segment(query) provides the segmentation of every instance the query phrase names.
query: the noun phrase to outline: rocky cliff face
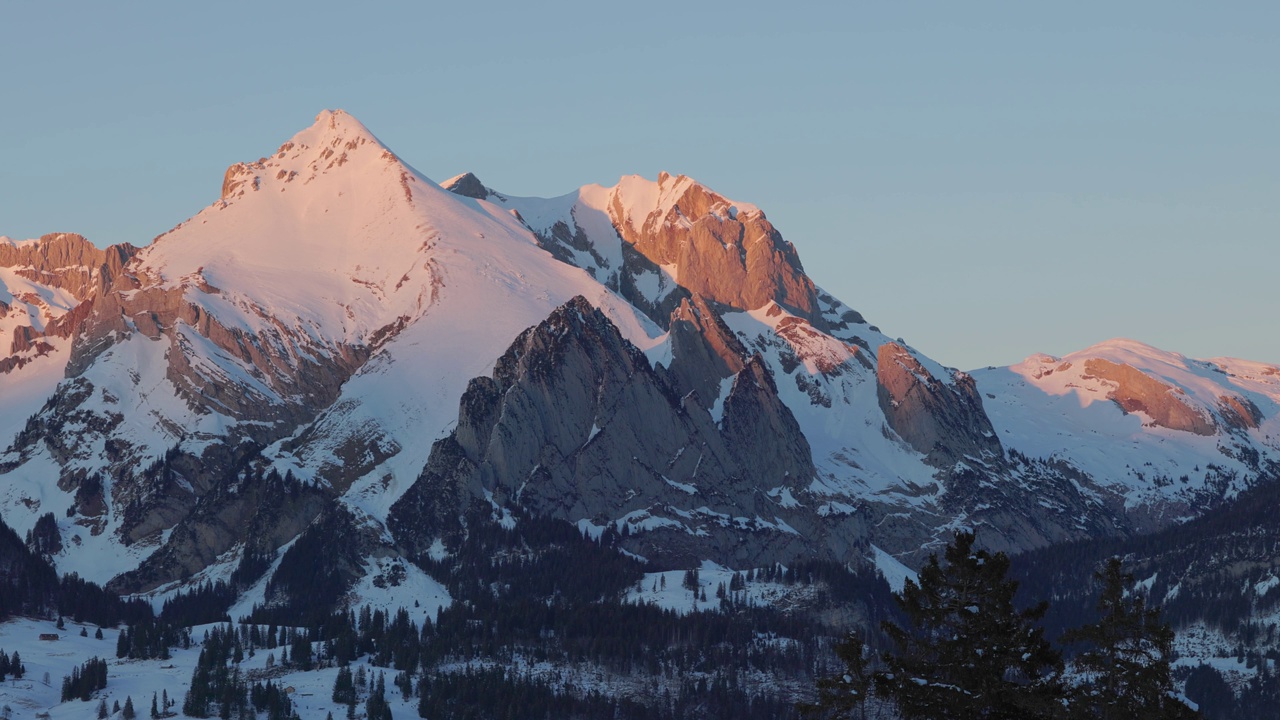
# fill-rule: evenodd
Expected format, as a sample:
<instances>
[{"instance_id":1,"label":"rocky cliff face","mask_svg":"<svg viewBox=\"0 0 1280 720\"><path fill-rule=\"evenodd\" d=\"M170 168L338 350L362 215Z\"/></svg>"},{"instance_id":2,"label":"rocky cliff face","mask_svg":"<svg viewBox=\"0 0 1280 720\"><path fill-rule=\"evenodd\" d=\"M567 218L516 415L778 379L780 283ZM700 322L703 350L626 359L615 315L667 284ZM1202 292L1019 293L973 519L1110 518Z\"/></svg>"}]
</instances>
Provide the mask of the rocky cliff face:
<instances>
[{"instance_id":1,"label":"rocky cliff face","mask_svg":"<svg viewBox=\"0 0 1280 720\"><path fill-rule=\"evenodd\" d=\"M1160 382L1129 365L1115 363L1101 358L1091 358L1085 362L1086 377L1095 377L1115 384L1114 390L1109 394L1109 398L1127 412L1143 412L1158 426L1207 436L1215 434L1216 428L1212 420L1189 406L1178 398L1179 391L1175 388Z\"/></svg>"},{"instance_id":2,"label":"rocky cliff face","mask_svg":"<svg viewBox=\"0 0 1280 720\"><path fill-rule=\"evenodd\" d=\"M949 466L966 457L981 458L1003 457L1002 448L986 415L972 378L958 372L949 385L935 377L901 345L889 342L879 348L877 355L877 399L890 427L915 450L926 455L930 462L940 466Z\"/></svg>"},{"instance_id":3,"label":"rocky cliff face","mask_svg":"<svg viewBox=\"0 0 1280 720\"><path fill-rule=\"evenodd\" d=\"M125 244L99 249L82 236L72 233L51 233L32 242L22 243L0 241L0 267L12 268L16 274L39 284L66 290L79 300L85 300L94 293L104 291L119 274L126 263L138 251L133 245Z\"/></svg>"},{"instance_id":4,"label":"rocky cliff face","mask_svg":"<svg viewBox=\"0 0 1280 720\"><path fill-rule=\"evenodd\" d=\"M678 267L677 281L692 293L722 305L745 310L760 308L772 301L794 313L815 322L821 322L816 287L806 275L795 250L757 208L737 206L685 176L673 177L664 173L658 177L658 204L650 210L627 196L625 192L616 192L610 207L612 221L625 242L656 265Z\"/></svg>"},{"instance_id":5,"label":"rocky cliff face","mask_svg":"<svg viewBox=\"0 0 1280 720\"><path fill-rule=\"evenodd\" d=\"M632 175L611 188L589 186L572 195L550 200L506 196L485 186L469 172L443 184L455 194L491 201L516 213L549 252L564 261L584 268L662 325L682 300L695 295L719 306L750 311L772 302L825 328L827 324L816 287L804 271L794 247L785 240L757 206L730 201L688 177L661 173L656 183Z\"/></svg>"},{"instance_id":6,"label":"rocky cliff face","mask_svg":"<svg viewBox=\"0 0 1280 720\"><path fill-rule=\"evenodd\" d=\"M169 539L137 567L114 578L108 587L118 593L145 593L167 584L180 582L215 564L228 553L250 551L269 556L300 534L326 509L334 505L334 498L322 488L303 486L276 476L264 476L259 473L248 473L208 487L202 494L168 491L163 496L168 502L185 501L188 505L182 508L170 507L166 515L153 511L144 514L151 526L134 526L130 531L141 539L170 527ZM161 468L159 472L176 472L171 468Z\"/></svg>"},{"instance_id":7,"label":"rocky cliff face","mask_svg":"<svg viewBox=\"0 0 1280 720\"><path fill-rule=\"evenodd\" d=\"M127 244L98 249L81 235L54 232L36 240L18 243L0 237L0 268L9 271L0 276L0 354L0 374L10 373L38 358L54 352L53 338L67 339L79 332L92 311L94 303L120 274L125 264L138 250Z\"/></svg>"},{"instance_id":8,"label":"rocky cliff face","mask_svg":"<svg viewBox=\"0 0 1280 720\"><path fill-rule=\"evenodd\" d=\"M721 397L724 382L743 370L749 354L741 342L702 297L694 295L692 299L684 299L672 313L669 322L669 340L672 356L670 367L659 367L669 383L682 397L692 394L694 401L709 411Z\"/></svg>"},{"instance_id":9,"label":"rocky cliff face","mask_svg":"<svg viewBox=\"0 0 1280 720\"><path fill-rule=\"evenodd\" d=\"M73 347L67 370L69 376L78 376L120 339L135 335L166 346L168 363L165 376L189 407L201 414L217 413L241 421L263 422L265 427L290 428L332 402L343 382L367 360L372 349L365 343L332 343L321 341L299 328L286 326L265 312L254 312L262 326L250 331L237 317L225 322L209 310L224 293L198 274L175 286L167 286L160 278L126 276L100 298L98 311L86 320L83 337ZM251 436L262 443L272 441L279 435L269 431Z\"/></svg>"},{"instance_id":10,"label":"rocky cliff face","mask_svg":"<svg viewBox=\"0 0 1280 720\"><path fill-rule=\"evenodd\" d=\"M687 567L709 557L728 564L799 555L835 556L847 552L862 536L856 521L824 524L795 502L814 474L809 449L793 417L779 399L769 371L757 357L747 360L736 374L718 421L690 395L681 396L596 308L578 297L517 339L496 365L492 378L476 378L462 400L456 432L436 445L426 471L392 511L392 524L399 540L414 551L422 551L436 539L460 531L459 519L470 507L491 505L500 518L512 505L600 532L610 527L625 534L624 546L662 567Z\"/></svg>"}]
</instances>

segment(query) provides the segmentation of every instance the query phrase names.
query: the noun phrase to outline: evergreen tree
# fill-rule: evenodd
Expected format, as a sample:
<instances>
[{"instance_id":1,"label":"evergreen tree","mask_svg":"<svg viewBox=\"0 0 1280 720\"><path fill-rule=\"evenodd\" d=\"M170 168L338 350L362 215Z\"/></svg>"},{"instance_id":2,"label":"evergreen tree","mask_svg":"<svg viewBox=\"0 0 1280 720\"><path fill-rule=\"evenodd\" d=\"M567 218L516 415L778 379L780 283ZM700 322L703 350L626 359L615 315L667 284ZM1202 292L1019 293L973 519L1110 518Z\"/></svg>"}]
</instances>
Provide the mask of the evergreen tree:
<instances>
[{"instance_id":1,"label":"evergreen tree","mask_svg":"<svg viewBox=\"0 0 1280 720\"><path fill-rule=\"evenodd\" d=\"M136 716L135 710L132 701L131 695L126 697L125 705L122 710L122 718L125 720L134 720Z\"/></svg>"},{"instance_id":2,"label":"evergreen tree","mask_svg":"<svg viewBox=\"0 0 1280 720\"><path fill-rule=\"evenodd\" d=\"M1035 625L1047 610L1046 602L1027 610L1017 610L1013 602L1018 583L1007 578L1009 563L1006 554L974 549L974 533L958 531L944 554L944 563L933 554L919 574L919 583L908 579L896 600L909 622L908 628L886 620L882 626L895 648L883 656L885 669L874 676L876 693L896 703L904 719L925 718L968 720L1007 718L1020 720L1052 716L1060 709L1062 660Z\"/></svg>"},{"instance_id":3,"label":"evergreen tree","mask_svg":"<svg viewBox=\"0 0 1280 720\"><path fill-rule=\"evenodd\" d=\"M1186 697L1199 705L1202 712L1208 720L1227 720L1234 717L1248 717L1249 714L1240 712L1237 706L1237 699L1231 687L1225 680L1219 671L1211 666L1200 664L1190 672L1185 682L1184 691Z\"/></svg>"},{"instance_id":4,"label":"evergreen tree","mask_svg":"<svg viewBox=\"0 0 1280 720\"><path fill-rule=\"evenodd\" d=\"M846 718L866 720L866 704L872 688L872 677L865 652L865 642L862 634L856 631L834 646L834 651L844 667L837 676L822 678L817 683L819 698L816 704L800 704L799 709L804 716L817 718Z\"/></svg>"},{"instance_id":5,"label":"evergreen tree","mask_svg":"<svg viewBox=\"0 0 1280 720\"><path fill-rule=\"evenodd\" d=\"M54 515L50 513L46 513L37 520L33 529L26 534L26 544L33 552L46 557L51 557L61 551L62 547L61 538Z\"/></svg>"},{"instance_id":6,"label":"evergreen tree","mask_svg":"<svg viewBox=\"0 0 1280 720\"><path fill-rule=\"evenodd\" d=\"M352 672L349 667L344 667L339 669L338 673L335 679L332 694L332 700L336 703L349 704L353 702L356 696L356 692Z\"/></svg>"},{"instance_id":7,"label":"evergreen tree","mask_svg":"<svg viewBox=\"0 0 1280 720\"><path fill-rule=\"evenodd\" d=\"M385 677L380 672L378 677L374 683L366 703L366 717L370 720L392 720L392 713L385 696Z\"/></svg>"},{"instance_id":8,"label":"evergreen tree","mask_svg":"<svg viewBox=\"0 0 1280 720\"><path fill-rule=\"evenodd\" d=\"M109 715L107 706L104 698L100 700L97 710L97 718L100 720L105 720Z\"/></svg>"},{"instance_id":9,"label":"evergreen tree","mask_svg":"<svg viewBox=\"0 0 1280 720\"><path fill-rule=\"evenodd\" d=\"M394 682L401 691L403 699L407 701L413 696L413 682L411 674L405 670L396 675Z\"/></svg>"},{"instance_id":10,"label":"evergreen tree","mask_svg":"<svg viewBox=\"0 0 1280 720\"><path fill-rule=\"evenodd\" d=\"M83 701L88 701L95 691L105 688L107 684L107 662L96 658L91 658L81 666L74 667L70 676L64 677L62 685L61 697L63 702L78 698Z\"/></svg>"},{"instance_id":11,"label":"evergreen tree","mask_svg":"<svg viewBox=\"0 0 1280 720\"><path fill-rule=\"evenodd\" d=\"M693 568L685 571L682 582L683 587L692 591L697 592L700 585L700 578L698 568Z\"/></svg>"},{"instance_id":12,"label":"evergreen tree","mask_svg":"<svg viewBox=\"0 0 1280 720\"><path fill-rule=\"evenodd\" d=\"M291 655L294 663L299 669L306 671L311 670L313 666L313 652L309 636L307 632L303 631L295 634L291 642L292 651Z\"/></svg>"},{"instance_id":13,"label":"evergreen tree","mask_svg":"<svg viewBox=\"0 0 1280 720\"><path fill-rule=\"evenodd\" d=\"M1132 584L1133 576L1123 572L1120 559L1113 556L1094 577L1101 587L1097 608L1101 617L1097 623L1068 631L1063 636L1063 642L1084 644L1086 648L1075 658L1073 666L1085 678L1074 694L1072 706L1075 716L1106 720L1139 717L1156 720L1200 717L1197 713L1175 698L1170 666L1174 634L1171 628L1161 621L1159 608L1148 608L1141 593L1125 597L1126 588Z\"/></svg>"}]
</instances>

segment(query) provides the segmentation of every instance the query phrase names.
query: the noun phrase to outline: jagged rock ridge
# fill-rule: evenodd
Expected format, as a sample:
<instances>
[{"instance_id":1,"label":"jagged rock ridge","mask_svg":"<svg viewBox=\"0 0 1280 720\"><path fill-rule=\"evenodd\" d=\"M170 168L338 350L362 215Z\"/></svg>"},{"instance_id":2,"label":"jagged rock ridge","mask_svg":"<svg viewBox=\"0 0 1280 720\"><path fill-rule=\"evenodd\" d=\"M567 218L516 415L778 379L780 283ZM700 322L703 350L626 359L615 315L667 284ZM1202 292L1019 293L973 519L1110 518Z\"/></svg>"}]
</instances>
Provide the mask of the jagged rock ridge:
<instances>
[{"instance_id":1,"label":"jagged rock ridge","mask_svg":"<svg viewBox=\"0 0 1280 720\"><path fill-rule=\"evenodd\" d=\"M492 377L475 378L462 398L456 431L436 445L424 474L392 510L392 523L401 542L420 553L440 538L461 532L460 518L476 505L492 504L497 510L517 504L539 515L555 517L598 531L609 526L625 533L624 547L663 566L689 566L707 558L730 565L801 556L845 557L863 537L854 520L833 532L795 502L814 474L808 447L797 423L779 398L770 373L758 356L741 359L719 420L655 371L642 353L623 338L605 316L579 296L555 311L547 320L521 335L498 361Z\"/></svg>"},{"instance_id":2,"label":"jagged rock ridge","mask_svg":"<svg viewBox=\"0 0 1280 720\"><path fill-rule=\"evenodd\" d=\"M0 237L0 351L6 351L7 355L0 355L0 374L7 374L55 350L49 339L58 338L67 339L79 331L81 325L91 312L93 298L105 290L121 272L125 264L138 250L127 244L98 249L82 236L69 233L52 233L33 241L19 242ZM8 338L7 349L2 343Z\"/></svg>"}]
</instances>

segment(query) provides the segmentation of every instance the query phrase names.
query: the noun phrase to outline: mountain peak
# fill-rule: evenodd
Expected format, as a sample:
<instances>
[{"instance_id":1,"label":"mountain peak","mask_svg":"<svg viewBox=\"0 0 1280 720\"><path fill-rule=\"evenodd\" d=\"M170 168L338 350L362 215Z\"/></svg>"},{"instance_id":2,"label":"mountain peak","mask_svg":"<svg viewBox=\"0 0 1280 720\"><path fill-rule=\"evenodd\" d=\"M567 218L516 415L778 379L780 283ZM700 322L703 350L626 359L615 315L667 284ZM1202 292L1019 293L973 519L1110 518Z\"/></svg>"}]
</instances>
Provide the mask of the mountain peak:
<instances>
[{"instance_id":1,"label":"mountain peak","mask_svg":"<svg viewBox=\"0 0 1280 720\"><path fill-rule=\"evenodd\" d=\"M280 146L271 156L260 158L256 161L232 164L226 171L220 200L228 202L271 184L298 186L308 184L319 176L356 160L364 175L389 165L404 166L397 169L417 174L402 163L399 158L355 117L342 110L324 110L316 116L314 123Z\"/></svg>"},{"instance_id":2,"label":"mountain peak","mask_svg":"<svg viewBox=\"0 0 1280 720\"><path fill-rule=\"evenodd\" d=\"M383 145L365 125L352 115L341 109L333 110L324 109L320 112L311 126L294 136L292 142L316 146L328 143L333 144L344 140L349 141L361 138L366 142L373 142L379 145Z\"/></svg>"},{"instance_id":3,"label":"mountain peak","mask_svg":"<svg viewBox=\"0 0 1280 720\"><path fill-rule=\"evenodd\" d=\"M695 221L698 217L710 214L729 219L736 219L740 213L763 214L757 206L731 200L713 191L705 185L683 174L674 175L662 170L656 182L638 175L623 176L611 191L620 211L625 216L618 218L638 225L650 220L664 222L673 210L678 210L680 215Z\"/></svg>"},{"instance_id":4,"label":"mountain peak","mask_svg":"<svg viewBox=\"0 0 1280 720\"><path fill-rule=\"evenodd\" d=\"M441 187L457 195L477 199L486 199L495 192L483 184L476 175L470 172L465 173L455 176L441 183Z\"/></svg>"},{"instance_id":5,"label":"mountain peak","mask_svg":"<svg viewBox=\"0 0 1280 720\"><path fill-rule=\"evenodd\" d=\"M1139 353L1145 355L1156 354L1167 355L1169 352L1135 339L1120 337L1114 337L1094 344L1076 353L1078 355L1104 353L1110 351L1119 351Z\"/></svg>"}]
</instances>

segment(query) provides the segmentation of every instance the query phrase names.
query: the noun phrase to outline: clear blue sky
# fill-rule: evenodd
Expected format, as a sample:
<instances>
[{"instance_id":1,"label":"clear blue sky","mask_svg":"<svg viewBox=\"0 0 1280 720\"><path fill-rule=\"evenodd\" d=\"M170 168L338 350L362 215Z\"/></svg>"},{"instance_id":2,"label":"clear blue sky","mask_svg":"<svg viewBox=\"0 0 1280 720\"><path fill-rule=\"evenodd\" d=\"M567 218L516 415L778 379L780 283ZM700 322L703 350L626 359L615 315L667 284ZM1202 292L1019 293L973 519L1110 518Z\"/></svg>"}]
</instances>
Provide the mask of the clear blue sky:
<instances>
[{"instance_id":1,"label":"clear blue sky","mask_svg":"<svg viewBox=\"0 0 1280 720\"><path fill-rule=\"evenodd\" d=\"M759 204L799 250L811 276L875 323L944 363L965 368L1016 361L1035 351L1063 354L1118 335L1195 356L1232 355L1280 364L1280 3L821 3L775 2L417 3L8 3L0 46L0 234L28 238L52 231L78 231L101 245L124 241L143 244L216 199L225 166L267 154L325 108L346 108L420 171L437 180L471 169L492 187L511 194L553 196L590 182L613 184L621 174L685 173L736 199Z\"/></svg>"}]
</instances>

